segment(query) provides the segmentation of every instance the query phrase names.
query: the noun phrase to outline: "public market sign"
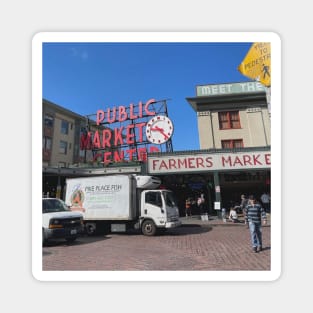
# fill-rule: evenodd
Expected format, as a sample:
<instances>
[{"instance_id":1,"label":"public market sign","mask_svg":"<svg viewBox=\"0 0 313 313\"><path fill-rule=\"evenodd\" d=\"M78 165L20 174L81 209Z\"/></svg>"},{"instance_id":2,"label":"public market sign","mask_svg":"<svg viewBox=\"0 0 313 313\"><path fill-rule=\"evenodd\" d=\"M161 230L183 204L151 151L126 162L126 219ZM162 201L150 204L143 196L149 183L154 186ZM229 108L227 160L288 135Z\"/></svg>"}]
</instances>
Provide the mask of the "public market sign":
<instances>
[{"instance_id":1,"label":"public market sign","mask_svg":"<svg viewBox=\"0 0 313 313\"><path fill-rule=\"evenodd\" d=\"M243 94L249 93L260 92L264 91L265 93L265 89L262 83L253 81L253 82L232 83L226 84L216 84L206 85L196 86L196 95L199 96L213 96L228 95L244 93Z\"/></svg>"},{"instance_id":2,"label":"public market sign","mask_svg":"<svg viewBox=\"0 0 313 313\"><path fill-rule=\"evenodd\" d=\"M80 150L103 150L103 152L94 155L94 161L101 157L104 164L112 162L120 162L126 159L130 160L136 159L140 161L146 161L148 150L144 147L134 147L134 145L142 143L147 139L151 143L158 145L166 142L171 138L173 131L173 124L167 116L159 115L153 109L153 104L157 101L154 99L150 99L145 103L140 101L137 106L131 103L128 108L122 105L104 110L97 110L96 117L96 125L111 125L111 127L105 127L101 130L89 131L81 134L80 141ZM149 146L149 152L161 152L157 146ZM142 122L143 117L151 118L148 122ZM127 123L122 123L130 120L135 122ZM121 149L121 147L129 147L125 149ZM137 119L139 122L135 123ZM112 125L119 125L118 127Z\"/></svg>"},{"instance_id":3,"label":"public market sign","mask_svg":"<svg viewBox=\"0 0 313 313\"><path fill-rule=\"evenodd\" d=\"M155 157L153 156L149 156L148 161L148 170L149 174L159 174L180 172L178 173L187 172L195 172L223 170L232 170L255 169L263 169L271 167L271 153L268 151L258 151L254 152L226 153L207 154L203 153L184 155L162 156Z\"/></svg>"}]
</instances>

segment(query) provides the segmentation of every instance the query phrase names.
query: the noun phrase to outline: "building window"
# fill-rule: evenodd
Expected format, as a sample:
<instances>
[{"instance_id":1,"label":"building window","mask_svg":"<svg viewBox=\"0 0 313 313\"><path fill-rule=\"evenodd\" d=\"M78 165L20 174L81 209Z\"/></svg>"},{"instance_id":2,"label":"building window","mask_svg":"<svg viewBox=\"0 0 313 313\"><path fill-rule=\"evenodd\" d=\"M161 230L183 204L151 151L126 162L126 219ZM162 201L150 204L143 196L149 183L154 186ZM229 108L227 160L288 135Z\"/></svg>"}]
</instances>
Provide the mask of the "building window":
<instances>
[{"instance_id":1,"label":"building window","mask_svg":"<svg viewBox=\"0 0 313 313\"><path fill-rule=\"evenodd\" d=\"M63 141L60 141L59 152L61 154L67 154L67 142Z\"/></svg>"},{"instance_id":2,"label":"building window","mask_svg":"<svg viewBox=\"0 0 313 313\"><path fill-rule=\"evenodd\" d=\"M69 122L62 120L61 123L61 133L64 134L68 134L69 126Z\"/></svg>"},{"instance_id":3,"label":"building window","mask_svg":"<svg viewBox=\"0 0 313 313\"><path fill-rule=\"evenodd\" d=\"M53 122L54 120L52 116L45 114L44 119L44 125L48 127L52 127L51 128L53 127Z\"/></svg>"},{"instance_id":4,"label":"building window","mask_svg":"<svg viewBox=\"0 0 313 313\"><path fill-rule=\"evenodd\" d=\"M220 112L218 113L219 123L219 128L222 129L236 129L241 128L240 124L239 111L229 111L225 112Z\"/></svg>"},{"instance_id":5,"label":"building window","mask_svg":"<svg viewBox=\"0 0 313 313\"><path fill-rule=\"evenodd\" d=\"M227 149L241 148L245 147L243 145L243 140L241 139L232 139L230 140L223 140L221 141L222 145L222 148Z\"/></svg>"},{"instance_id":6,"label":"building window","mask_svg":"<svg viewBox=\"0 0 313 313\"><path fill-rule=\"evenodd\" d=\"M43 139L43 149L46 150L51 150L52 143L52 139L49 137L44 136Z\"/></svg>"}]
</instances>

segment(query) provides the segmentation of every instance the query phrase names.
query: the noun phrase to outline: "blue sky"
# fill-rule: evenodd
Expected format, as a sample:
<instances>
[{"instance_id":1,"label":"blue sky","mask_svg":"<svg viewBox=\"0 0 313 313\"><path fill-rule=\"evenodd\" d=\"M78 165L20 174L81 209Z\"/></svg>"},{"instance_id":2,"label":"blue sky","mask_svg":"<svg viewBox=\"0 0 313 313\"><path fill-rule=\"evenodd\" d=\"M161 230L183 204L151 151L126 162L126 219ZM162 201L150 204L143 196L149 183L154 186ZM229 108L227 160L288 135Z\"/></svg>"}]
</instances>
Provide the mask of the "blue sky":
<instances>
[{"instance_id":1,"label":"blue sky","mask_svg":"<svg viewBox=\"0 0 313 313\"><path fill-rule=\"evenodd\" d=\"M174 151L191 150L199 149L198 133L196 112L192 109L186 99L188 97L194 97L196 85L249 81L249 79L242 75L237 68L244 58L252 43L243 42L227 43L151 43L147 42L133 43L50 43L43 43L43 98L62 106L81 115L95 114L97 110L122 105L127 106L131 103L145 102L152 98L158 100L167 99L168 113L174 125L174 131L172 142Z\"/></svg>"}]
</instances>

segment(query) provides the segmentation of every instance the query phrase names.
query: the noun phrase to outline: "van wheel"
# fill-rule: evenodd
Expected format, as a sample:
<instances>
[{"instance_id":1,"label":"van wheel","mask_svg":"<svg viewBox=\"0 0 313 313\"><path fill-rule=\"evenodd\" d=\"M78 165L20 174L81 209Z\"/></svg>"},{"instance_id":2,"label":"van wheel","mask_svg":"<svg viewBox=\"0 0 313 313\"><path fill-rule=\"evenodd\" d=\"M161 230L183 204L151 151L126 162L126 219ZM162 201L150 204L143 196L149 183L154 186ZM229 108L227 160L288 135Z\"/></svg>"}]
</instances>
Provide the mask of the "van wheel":
<instances>
[{"instance_id":1,"label":"van wheel","mask_svg":"<svg viewBox=\"0 0 313 313\"><path fill-rule=\"evenodd\" d=\"M147 220L143 222L142 227L142 233L147 236L154 236L156 233L156 227L153 221L151 220Z\"/></svg>"}]
</instances>

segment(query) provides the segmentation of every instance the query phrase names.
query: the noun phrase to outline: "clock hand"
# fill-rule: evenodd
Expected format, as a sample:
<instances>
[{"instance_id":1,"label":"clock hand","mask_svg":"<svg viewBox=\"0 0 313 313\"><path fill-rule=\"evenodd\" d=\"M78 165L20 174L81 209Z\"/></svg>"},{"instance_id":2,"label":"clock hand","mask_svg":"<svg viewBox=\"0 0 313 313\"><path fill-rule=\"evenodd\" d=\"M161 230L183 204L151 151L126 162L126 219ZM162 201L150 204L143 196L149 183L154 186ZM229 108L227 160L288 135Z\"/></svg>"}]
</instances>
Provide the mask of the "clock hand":
<instances>
[{"instance_id":1,"label":"clock hand","mask_svg":"<svg viewBox=\"0 0 313 313\"><path fill-rule=\"evenodd\" d=\"M163 135L165 139L166 139L170 138L165 134L164 129L157 126L153 127L155 128L149 128L153 131L158 131Z\"/></svg>"}]
</instances>

